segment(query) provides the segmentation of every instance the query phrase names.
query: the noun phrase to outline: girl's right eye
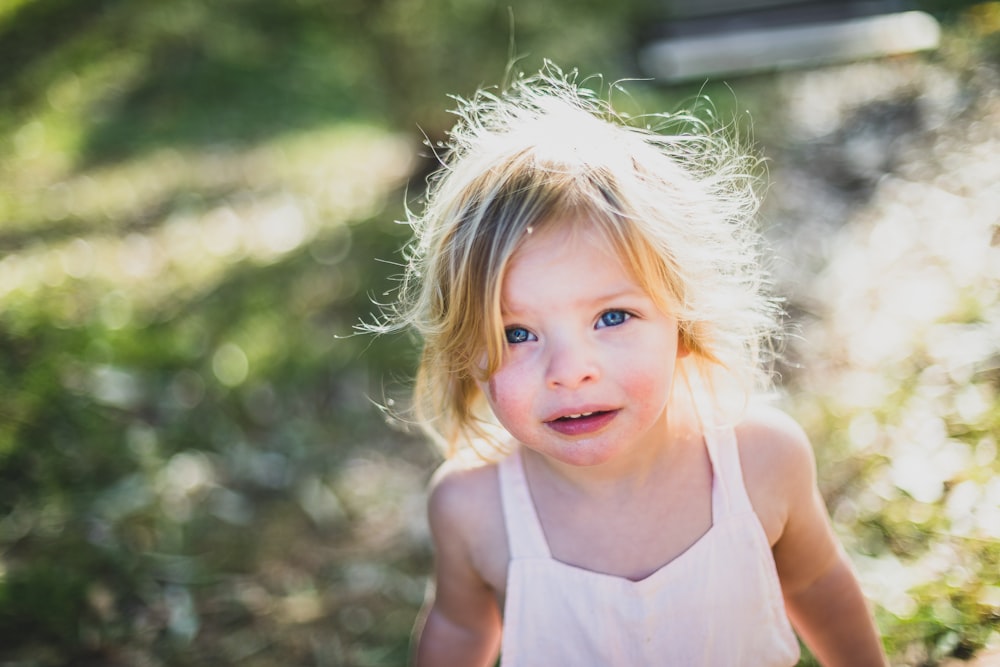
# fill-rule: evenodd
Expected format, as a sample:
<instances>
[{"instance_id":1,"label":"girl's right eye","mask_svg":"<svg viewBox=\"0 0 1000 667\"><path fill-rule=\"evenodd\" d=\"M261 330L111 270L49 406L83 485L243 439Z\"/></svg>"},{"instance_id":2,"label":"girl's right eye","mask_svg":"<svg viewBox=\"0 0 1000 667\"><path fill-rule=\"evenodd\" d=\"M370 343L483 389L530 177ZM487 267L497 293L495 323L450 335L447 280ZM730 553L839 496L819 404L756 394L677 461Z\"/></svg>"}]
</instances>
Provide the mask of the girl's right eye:
<instances>
[{"instance_id":1,"label":"girl's right eye","mask_svg":"<svg viewBox=\"0 0 1000 667\"><path fill-rule=\"evenodd\" d=\"M533 340L537 340L533 334L523 327L512 327L505 329L505 340L510 344L519 344Z\"/></svg>"}]
</instances>

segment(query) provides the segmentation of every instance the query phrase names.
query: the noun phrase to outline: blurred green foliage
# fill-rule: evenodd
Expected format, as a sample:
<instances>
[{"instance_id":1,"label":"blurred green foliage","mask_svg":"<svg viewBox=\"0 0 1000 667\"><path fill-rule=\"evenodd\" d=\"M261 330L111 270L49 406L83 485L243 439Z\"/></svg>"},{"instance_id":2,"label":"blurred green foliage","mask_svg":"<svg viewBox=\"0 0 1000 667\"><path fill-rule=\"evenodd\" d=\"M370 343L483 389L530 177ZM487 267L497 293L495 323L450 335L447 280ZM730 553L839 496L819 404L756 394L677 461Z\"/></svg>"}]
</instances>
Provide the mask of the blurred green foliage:
<instances>
[{"instance_id":1,"label":"blurred green foliage","mask_svg":"<svg viewBox=\"0 0 1000 667\"><path fill-rule=\"evenodd\" d=\"M422 516L422 487L435 458L424 444L387 424L376 402L403 401L416 346L407 338L352 337L352 328L389 289L407 229L397 224L431 164L419 141L441 139L450 122L447 96L501 81L512 55L528 71L547 58L613 79L636 75L629 54L639 27L664 13L654 2L433 0L211 0L16 0L0 7L0 662L27 665L298 664L401 665L430 564ZM970 480L965 495L989 488L984 438L997 438L996 379L987 372L975 381L992 407L974 418L942 418L950 437L975 447L971 466L958 472L925 521L914 521L913 496L895 491L865 506L845 504L891 471L892 449L853 449L839 425L857 418L891 426L920 392L923 364L915 355L899 373L899 389L851 412L810 385L799 414L826 448L827 490L855 553L884 564L888 552L901 562L939 551L951 490ZM915 580L904 601L879 611L895 656L920 648L928 661L974 651L994 639L997 625L997 545L974 535L952 550L966 573L939 581ZM763 76L708 88L718 104L750 107L761 141L779 153L787 147L786 122L772 107L781 86ZM943 57L963 72L997 60L992 31L978 34L954 12L956 38ZM635 84L636 105L672 108L699 88L661 89ZM996 322L992 304L970 297L961 323ZM943 394L956 396L967 383L955 381Z\"/></svg>"}]
</instances>

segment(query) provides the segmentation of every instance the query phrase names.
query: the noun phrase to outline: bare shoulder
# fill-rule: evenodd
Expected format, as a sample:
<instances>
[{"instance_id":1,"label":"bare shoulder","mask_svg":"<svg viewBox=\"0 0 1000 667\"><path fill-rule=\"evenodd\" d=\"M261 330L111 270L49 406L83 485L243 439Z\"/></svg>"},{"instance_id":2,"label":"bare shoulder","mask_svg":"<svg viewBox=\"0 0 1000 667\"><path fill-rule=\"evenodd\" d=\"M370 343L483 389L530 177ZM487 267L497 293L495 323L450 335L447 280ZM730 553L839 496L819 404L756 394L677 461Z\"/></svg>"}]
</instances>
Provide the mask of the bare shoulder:
<instances>
[{"instance_id":1,"label":"bare shoulder","mask_svg":"<svg viewBox=\"0 0 1000 667\"><path fill-rule=\"evenodd\" d=\"M744 418L736 427L736 433L744 466L759 464L777 472L804 472L804 469L812 469L814 465L813 449L808 437L801 425L785 412L775 407L765 404L754 404L747 412Z\"/></svg>"},{"instance_id":2,"label":"bare shoulder","mask_svg":"<svg viewBox=\"0 0 1000 667\"><path fill-rule=\"evenodd\" d=\"M428 496L428 518L439 559L445 562L462 563L491 588L501 592L505 580L508 549L497 470L497 464L452 460L441 465L431 478Z\"/></svg>"},{"instance_id":3,"label":"bare shoulder","mask_svg":"<svg viewBox=\"0 0 1000 667\"><path fill-rule=\"evenodd\" d=\"M773 544L781 535L791 510L796 504L810 498L816 483L815 460L811 443L803 428L788 414L772 406L755 404L748 411L744 419L735 427L745 484L752 504Z\"/></svg>"},{"instance_id":4,"label":"bare shoulder","mask_svg":"<svg viewBox=\"0 0 1000 667\"><path fill-rule=\"evenodd\" d=\"M428 506L431 517L464 524L470 521L474 523L483 518L483 515L499 508L500 499L499 484L497 474L497 464L465 461L458 459L453 459L442 463L431 477L428 494Z\"/></svg>"}]
</instances>

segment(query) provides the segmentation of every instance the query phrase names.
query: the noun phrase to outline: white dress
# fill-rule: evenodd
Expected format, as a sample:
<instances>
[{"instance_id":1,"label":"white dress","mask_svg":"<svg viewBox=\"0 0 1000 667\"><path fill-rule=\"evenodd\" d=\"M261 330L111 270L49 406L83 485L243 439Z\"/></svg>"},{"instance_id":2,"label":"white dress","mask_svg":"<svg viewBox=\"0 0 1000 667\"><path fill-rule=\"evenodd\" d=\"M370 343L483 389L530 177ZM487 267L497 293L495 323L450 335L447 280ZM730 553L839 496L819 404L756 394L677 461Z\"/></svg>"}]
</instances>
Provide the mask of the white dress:
<instances>
[{"instance_id":1,"label":"white dress","mask_svg":"<svg viewBox=\"0 0 1000 667\"><path fill-rule=\"evenodd\" d=\"M706 428L705 440L712 467L712 527L690 548L646 578L636 581L583 569L553 560L531 497L519 451L515 451L500 463L498 470L511 557L508 567L501 658L501 667L558 667L675 665L681 667L789 667L799 659L799 645L787 617L770 545L745 489L733 428Z\"/></svg>"}]
</instances>

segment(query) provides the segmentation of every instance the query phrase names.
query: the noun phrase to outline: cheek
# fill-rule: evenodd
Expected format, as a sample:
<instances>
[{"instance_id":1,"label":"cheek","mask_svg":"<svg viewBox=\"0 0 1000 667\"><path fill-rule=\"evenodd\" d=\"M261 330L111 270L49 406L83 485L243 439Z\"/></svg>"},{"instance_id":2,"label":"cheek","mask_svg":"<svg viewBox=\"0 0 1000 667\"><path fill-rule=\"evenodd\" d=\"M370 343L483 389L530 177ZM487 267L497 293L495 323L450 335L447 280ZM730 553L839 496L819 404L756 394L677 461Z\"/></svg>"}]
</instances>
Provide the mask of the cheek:
<instances>
[{"instance_id":1,"label":"cheek","mask_svg":"<svg viewBox=\"0 0 1000 667\"><path fill-rule=\"evenodd\" d=\"M495 415L505 425L509 420L518 418L530 412L531 398L529 389L530 385L515 369L507 368L502 368L493 375L485 384L484 390Z\"/></svg>"},{"instance_id":2,"label":"cheek","mask_svg":"<svg viewBox=\"0 0 1000 667\"><path fill-rule=\"evenodd\" d=\"M618 377L631 396L637 400L652 407L659 407L671 390L676 370L677 348L666 343L661 343L651 348L656 351L646 355L630 354L617 365Z\"/></svg>"},{"instance_id":3,"label":"cheek","mask_svg":"<svg viewBox=\"0 0 1000 667\"><path fill-rule=\"evenodd\" d=\"M664 377L668 369L662 364L644 363L646 364L623 364L618 366L616 373L619 382L631 395L643 398L652 398L654 393L661 391L665 383Z\"/></svg>"}]
</instances>

